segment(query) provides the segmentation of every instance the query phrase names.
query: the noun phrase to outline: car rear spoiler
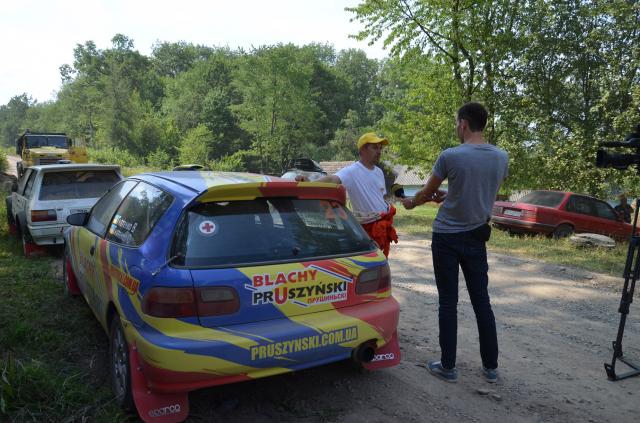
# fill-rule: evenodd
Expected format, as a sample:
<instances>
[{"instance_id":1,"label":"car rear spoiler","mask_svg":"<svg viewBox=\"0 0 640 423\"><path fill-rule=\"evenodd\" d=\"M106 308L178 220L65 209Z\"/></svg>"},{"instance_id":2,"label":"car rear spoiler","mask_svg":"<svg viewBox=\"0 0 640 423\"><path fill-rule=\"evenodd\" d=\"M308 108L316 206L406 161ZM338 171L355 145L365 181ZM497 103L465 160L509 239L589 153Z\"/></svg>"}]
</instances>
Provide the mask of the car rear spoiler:
<instances>
[{"instance_id":1,"label":"car rear spoiler","mask_svg":"<svg viewBox=\"0 0 640 423\"><path fill-rule=\"evenodd\" d=\"M316 199L336 201L343 205L346 203L346 191L344 186L331 183L305 182L278 182L266 182L248 183L225 185L219 185L211 187L198 196L195 201L203 203L210 202L231 201L252 200L257 198L276 197L292 197L300 199Z\"/></svg>"}]
</instances>

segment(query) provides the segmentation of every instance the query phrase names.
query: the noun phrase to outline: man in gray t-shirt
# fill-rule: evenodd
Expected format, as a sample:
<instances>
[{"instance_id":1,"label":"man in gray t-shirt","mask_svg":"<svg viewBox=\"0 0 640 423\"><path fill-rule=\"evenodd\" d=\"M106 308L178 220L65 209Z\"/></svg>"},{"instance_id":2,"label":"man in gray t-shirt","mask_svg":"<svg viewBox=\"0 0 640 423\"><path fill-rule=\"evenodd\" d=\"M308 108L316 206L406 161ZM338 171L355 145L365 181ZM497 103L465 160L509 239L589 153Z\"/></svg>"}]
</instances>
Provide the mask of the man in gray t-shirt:
<instances>
[{"instance_id":1,"label":"man in gray t-shirt","mask_svg":"<svg viewBox=\"0 0 640 423\"><path fill-rule=\"evenodd\" d=\"M439 338L441 350L441 359L428 362L428 368L431 373L449 382L457 381L456 357L457 335L458 270L462 268L478 326L482 364L482 373L486 381L493 383L497 381L498 347L495 320L488 293L488 270L486 245L490 232L488 223L495 198L501 184L508 174L508 156L506 152L485 142L483 133L487 120L487 110L480 103L467 103L458 110L456 122L456 133L461 142L459 146L445 150L437 159L431 175L424 188L412 199L402 200L404 207L410 209L430 201L442 203L433 225L432 252L434 270L439 297ZM448 180L448 192L438 190L444 179Z\"/></svg>"}]
</instances>

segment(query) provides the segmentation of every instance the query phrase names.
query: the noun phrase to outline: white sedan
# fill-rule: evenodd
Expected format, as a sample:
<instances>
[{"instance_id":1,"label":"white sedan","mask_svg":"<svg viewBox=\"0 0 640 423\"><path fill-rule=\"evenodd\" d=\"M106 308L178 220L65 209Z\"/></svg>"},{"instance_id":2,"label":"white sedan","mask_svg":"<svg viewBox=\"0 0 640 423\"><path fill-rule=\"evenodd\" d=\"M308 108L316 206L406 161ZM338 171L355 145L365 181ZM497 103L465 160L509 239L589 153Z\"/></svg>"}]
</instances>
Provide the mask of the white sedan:
<instances>
[{"instance_id":1,"label":"white sedan","mask_svg":"<svg viewBox=\"0 0 640 423\"><path fill-rule=\"evenodd\" d=\"M6 199L7 217L10 230L19 234L22 240L24 253L27 258L39 250L37 246L63 244L63 231L68 226L66 219L69 214L89 211L95 202L116 183L123 179L118 165L83 164L59 164L51 165L34 166L27 168L10 195Z\"/></svg>"}]
</instances>

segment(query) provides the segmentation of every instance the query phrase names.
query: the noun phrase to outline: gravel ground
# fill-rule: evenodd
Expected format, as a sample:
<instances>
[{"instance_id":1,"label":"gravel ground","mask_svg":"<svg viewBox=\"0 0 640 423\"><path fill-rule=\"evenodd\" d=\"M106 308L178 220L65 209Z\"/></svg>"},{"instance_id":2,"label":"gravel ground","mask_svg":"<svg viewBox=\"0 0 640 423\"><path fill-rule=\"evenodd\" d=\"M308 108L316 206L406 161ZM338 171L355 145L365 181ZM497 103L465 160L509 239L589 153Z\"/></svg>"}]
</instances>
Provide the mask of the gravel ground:
<instances>
[{"instance_id":1,"label":"gravel ground","mask_svg":"<svg viewBox=\"0 0 640 423\"><path fill-rule=\"evenodd\" d=\"M395 296L402 305L399 332L403 361L399 366L371 373L361 373L345 362L282 376L198 391L191 394L191 422L222 420L229 421L274 422L278 421L319 422L459 421L466 422L637 422L640 414L640 377L614 382L607 381L603 363L611 360L611 342L615 337L619 320L618 308L622 279L505 255L490 254L490 292L497 320L500 349L500 381L494 385L484 382L479 373L480 359L474 315L462 279L459 309L458 366L460 376L458 384L445 383L428 374L425 365L427 360L439 357L437 321L437 297L431 263L429 241L404 235L390 254ZM632 304L623 344L625 355L640 362L640 304ZM619 373L625 370L620 362Z\"/></svg>"}]
</instances>

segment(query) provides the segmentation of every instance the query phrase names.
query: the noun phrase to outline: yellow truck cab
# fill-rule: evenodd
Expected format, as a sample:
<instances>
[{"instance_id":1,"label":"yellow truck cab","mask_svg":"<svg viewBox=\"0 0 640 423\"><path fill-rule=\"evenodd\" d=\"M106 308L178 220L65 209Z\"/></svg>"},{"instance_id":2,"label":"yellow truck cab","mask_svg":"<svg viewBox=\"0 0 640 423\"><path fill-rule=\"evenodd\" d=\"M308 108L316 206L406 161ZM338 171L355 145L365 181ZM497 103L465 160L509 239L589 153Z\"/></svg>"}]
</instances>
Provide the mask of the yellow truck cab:
<instances>
[{"instance_id":1,"label":"yellow truck cab","mask_svg":"<svg viewBox=\"0 0 640 423\"><path fill-rule=\"evenodd\" d=\"M17 163L18 176L21 177L27 167L37 165L55 164L67 162L80 163L88 163L88 158L86 149L83 145L78 145L64 133L39 133L26 130L16 141L16 154L20 156L22 160Z\"/></svg>"}]
</instances>

